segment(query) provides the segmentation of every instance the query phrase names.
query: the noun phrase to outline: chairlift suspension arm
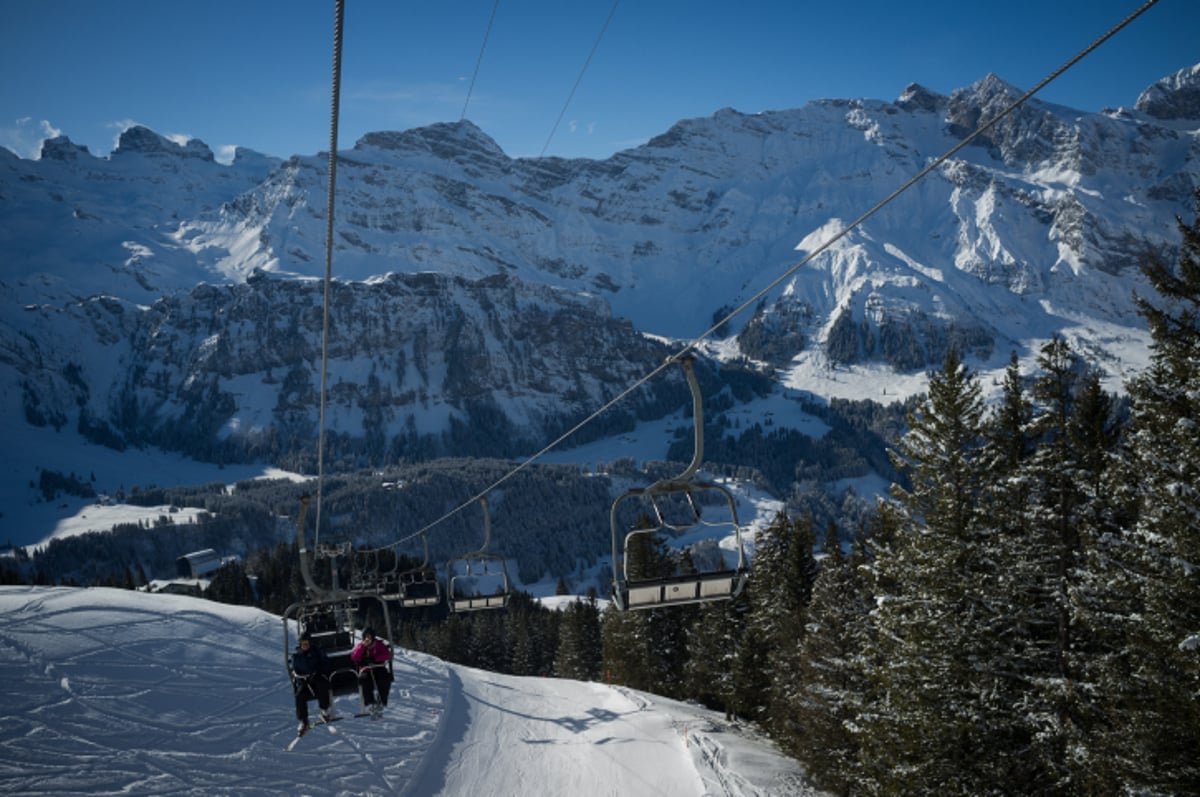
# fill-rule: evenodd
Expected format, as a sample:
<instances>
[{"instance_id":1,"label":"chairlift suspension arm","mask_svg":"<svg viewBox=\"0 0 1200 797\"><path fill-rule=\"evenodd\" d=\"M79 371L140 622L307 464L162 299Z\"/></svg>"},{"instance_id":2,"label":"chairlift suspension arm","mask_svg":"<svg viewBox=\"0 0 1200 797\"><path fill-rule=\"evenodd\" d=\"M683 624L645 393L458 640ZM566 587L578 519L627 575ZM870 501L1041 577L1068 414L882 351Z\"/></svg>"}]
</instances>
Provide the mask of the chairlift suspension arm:
<instances>
[{"instance_id":1,"label":"chairlift suspension arm","mask_svg":"<svg viewBox=\"0 0 1200 797\"><path fill-rule=\"evenodd\" d=\"M309 495L303 495L300 499L301 506L297 522L297 543L299 554L301 572L305 585L314 596L320 593L312 577L311 570L311 553L308 549L305 534L305 526L308 508L311 500Z\"/></svg>"},{"instance_id":2,"label":"chairlift suspension arm","mask_svg":"<svg viewBox=\"0 0 1200 797\"><path fill-rule=\"evenodd\" d=\"M308 494L300 497L301 505L297 523L297 545L299 554L301 574L309 594L315 599L320 600L334 599L344 593L338 588L337 579L336 562L333 567L333 590L327 590L317 585L312 575L311 560L313 552L309 550L306 539L305 530L307 511L311 498Z\"/></svg>"},{"instance_id":3,"label":"chairlift suspension arm","mask_svg":"<svg viewBox=\"0 0 1200 797\"><path fill-rule=\"evenodd\" d=\"M481 556L486 554L490 544L491 528L489 511L486 496L480 496L479 501L483 510L484 524L484 542L481 548L477 551L469 555L476 556Z\"/></svg>"},{"instance_id":4,"label":"chairlift suspension arm","mask_svg":"<svg viewBox=\"0 0 1200 797\"><path fill-rule=\"evenodd\" d=\"M673 479L666 479L647 488L648 493L655 492L659 484L682 484L690 481L698 470L703 459L704 447L703 435L704 425L703 399L694 370L695 357L689 354L685 354L675 359L683 368L692 397L694 436L694 451L692 459L687 468Z\"/></svg>"}]
</instances>

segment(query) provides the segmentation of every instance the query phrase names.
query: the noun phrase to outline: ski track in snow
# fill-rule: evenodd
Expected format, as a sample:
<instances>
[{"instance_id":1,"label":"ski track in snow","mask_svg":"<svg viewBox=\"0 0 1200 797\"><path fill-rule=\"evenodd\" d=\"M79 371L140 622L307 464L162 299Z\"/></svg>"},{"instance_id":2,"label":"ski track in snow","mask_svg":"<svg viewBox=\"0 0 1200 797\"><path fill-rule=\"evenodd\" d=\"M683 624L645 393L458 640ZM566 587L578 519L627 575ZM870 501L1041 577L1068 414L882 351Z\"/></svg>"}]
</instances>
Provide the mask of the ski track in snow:
<instances>
[{"instance_id":1,"label":"ski track in snow","mask_svg":"<svg viewBox=\"0 0 1200 797\"><path fill-rule=\"evenodd\" d=\"M710 795L722 797L817 794L804 785L800 765L778 754L768 742L721 721L715 712L620 687L551 678L521 678L451 665L424 654L397 649L391 702L382 721L354 717L358 698L342 696L334 704L345 720L328 728L315 726L290 753L282 750L294 735L293 703L283 664L283 636L280 618L261 611L185 597L107 589L0 587L0 698L4 719L0 737L0 792L37 797L48 795L456 795Z\"/></svg>"}]
</instances>

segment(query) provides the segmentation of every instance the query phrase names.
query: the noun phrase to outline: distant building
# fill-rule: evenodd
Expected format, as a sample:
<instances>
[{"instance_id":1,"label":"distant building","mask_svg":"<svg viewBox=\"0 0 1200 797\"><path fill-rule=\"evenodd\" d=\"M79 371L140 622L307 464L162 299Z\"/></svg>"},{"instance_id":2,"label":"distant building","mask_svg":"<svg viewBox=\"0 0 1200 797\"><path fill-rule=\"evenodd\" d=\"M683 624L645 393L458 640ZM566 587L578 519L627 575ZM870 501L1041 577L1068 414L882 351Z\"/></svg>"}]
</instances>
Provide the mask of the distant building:
<instances>
[{"instance_id":1,"label":"distant building","mask_svg":"<svg viewBox=\"0 0 1200 797\"><path fill-rule=\"evenodd\" d=\"M218 570L224 562L213 549L202 549L177 558L177 576L181 579L197 579L206 577Z\"/></svg>"},{"instance_id":2,"label":"distant building","mask_svg":"<svg viewBox=\"0 0 1200 797\"><path fill-rule=\"evenodd\" d=\"M209 582L204 579L188 579L186 580L153 580L140 590L155 593L186 595L196 597L201 597L208 586Z\"/></svg>"}]
</instances>

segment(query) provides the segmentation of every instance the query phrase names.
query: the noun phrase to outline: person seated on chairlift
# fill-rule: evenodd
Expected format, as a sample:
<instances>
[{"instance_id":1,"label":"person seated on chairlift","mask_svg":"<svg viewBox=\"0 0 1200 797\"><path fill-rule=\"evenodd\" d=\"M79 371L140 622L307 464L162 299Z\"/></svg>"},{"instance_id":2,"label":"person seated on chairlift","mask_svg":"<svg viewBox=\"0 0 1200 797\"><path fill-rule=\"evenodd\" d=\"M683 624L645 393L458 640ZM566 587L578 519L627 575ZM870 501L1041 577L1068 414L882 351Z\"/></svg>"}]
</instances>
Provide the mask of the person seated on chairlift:
<instances>
[{"instance_id":1,"label":"person seated on chairlift","mask_svg":"<svg viewBox=\"0 0 1200 797\"><path fill-rule=\"evenodd\" d=\"M313 644L311 634L306 630L301 635L291 660L296 716L299 722L298 733L302 735L308 728L308 701L315 697L320 708L322 721L329 721L332 717L330 686L328 675L330 664L325 652Z\"/></svg>"},{"instance_id":2,"label":"person seated on chairlift","mask_svg":"<svg viewBox=\"0 0 1200 797\"><path fill-rule=\"evenodd\" d=\"M383 641L377 638L370 627L365 627L362 633L362 639L351 652L351 658L358 669L358 677L364 706L372 716L378 717L387 705L392 676L386 664L392 657L391 651Z\"/></svg>"}]
</instances>

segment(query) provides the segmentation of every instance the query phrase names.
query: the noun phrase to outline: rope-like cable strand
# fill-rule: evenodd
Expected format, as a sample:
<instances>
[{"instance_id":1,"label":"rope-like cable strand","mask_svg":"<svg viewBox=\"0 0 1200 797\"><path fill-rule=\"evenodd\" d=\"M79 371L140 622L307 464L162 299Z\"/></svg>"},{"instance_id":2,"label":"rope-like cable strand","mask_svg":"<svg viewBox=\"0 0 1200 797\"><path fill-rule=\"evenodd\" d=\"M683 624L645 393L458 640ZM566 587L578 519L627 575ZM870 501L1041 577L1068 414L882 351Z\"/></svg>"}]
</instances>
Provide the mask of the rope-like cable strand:
<instances>
[{"instance_id":1,"label":"rope-like cable strand","mask_svg":"<svg viewBox=\"0 0 1200 797\"><path fill-rule=\"evenodd\" d=\"M486 47L493 25L498 8L499 0L495 0L493 7L471 80L460 118L460 122L466 118L467 110L480 69Z\"/></svg>"},{"instance_id":2,"label":"rope-like cable strand","mask_svg":"<svg viewBox=\"0 0 1200 797\"><path fill-rule=\"evenodd\" d=\"M615 0L601 30L566 100L555 121L544 145L539 153L540 158L544 155L566 111L588 68L593 57L597 50L614 15L620 0Z\"/></svg>"},{"instance_id":3,"label":"rope-like cable strand","mask_svg":"<svg viewBox=\"0 0 1200 797\"><path fill-rule=\"evenodd\" d=\"M344 0L335 0L334 44L332 74L331 116L328 170L327 216L325 250L325 272L320 391L318 458L318 474L315 517L314 548L319 546L323 489L324 463L326 436L326 417L331 294L332 290L332 265L336 176L343 35Z\"/></svg>"},{"instance_id":4,"label":"rope-like cable strand","mask_svg":"<svg viewBox=\"0 0 1200 797\"><path fill-rule=\"evenodd\" d=\"M526 468L538 459L692 350L722 326L749 307L839 240L844 237L971 142L990 129L1081 59L1089 54L1159 1L1147 0L1143 5L1081 51L1000 112L875 205L814 250L677 352L590 415L465 502L415 532L382 548L394 548L422 534L460 512Z\"/></svg>"}]
</instances>

